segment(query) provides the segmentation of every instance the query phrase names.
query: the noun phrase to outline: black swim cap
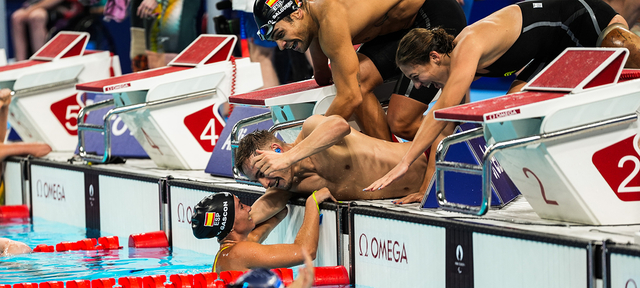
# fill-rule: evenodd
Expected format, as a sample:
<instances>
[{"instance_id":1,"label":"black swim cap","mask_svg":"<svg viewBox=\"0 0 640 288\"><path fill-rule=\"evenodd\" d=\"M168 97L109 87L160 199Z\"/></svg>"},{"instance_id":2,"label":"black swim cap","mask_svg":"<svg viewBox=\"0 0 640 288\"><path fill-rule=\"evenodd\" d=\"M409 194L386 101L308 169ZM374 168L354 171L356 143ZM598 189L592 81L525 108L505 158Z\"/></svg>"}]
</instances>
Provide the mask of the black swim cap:
<instances>
[{"instance_id":1,"label":"black swim cap","mask_svg":"<svg viewBox=\"0 0 640 288\"><path fill-rule=\"evenodd\" d=\"M218 193L214 193L201 200L194 208L194 213L191 220L191 224L193 233L196 238L200 239L217 237L220 240L227 236L233 227L235 216L234 210L235 208L234 196L230 193L226 192L220 192Z\"/></svg>"},{"instance_id":2,"label":"black swim cap","mask_svg":"<svg viewBox=\"0 0 640 288\"><path fill-rule=\"evenodd\" d=\"M295 11L300 7L301 3L299 0L256 0L253 7L254 18L259 28L257 34L262 41L270 40L276 23L282 19Z\"/></svg>"},{"instance_id":3,"label":"black swim cap","mask_svg":"<svg viewBox=\"0 0 640 288\"><path fill-rule=\"evenodd\" d=\"M256 268L240 276L234 283L227 286L229 288L283 288L285 287L283 283L279 277L275 273L270 270L263 268Z\"/></svg>"}]
</instances>

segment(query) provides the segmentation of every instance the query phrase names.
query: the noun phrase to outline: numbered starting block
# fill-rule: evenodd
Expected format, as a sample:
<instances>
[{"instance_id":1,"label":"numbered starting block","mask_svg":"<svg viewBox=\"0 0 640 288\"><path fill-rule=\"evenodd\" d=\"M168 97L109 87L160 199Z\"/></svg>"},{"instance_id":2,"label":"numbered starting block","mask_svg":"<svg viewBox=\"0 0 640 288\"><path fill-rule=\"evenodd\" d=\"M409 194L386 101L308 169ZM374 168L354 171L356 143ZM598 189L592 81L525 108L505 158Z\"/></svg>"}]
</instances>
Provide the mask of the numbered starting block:
<instances>
[{"instance_id":1,"label":"numbered starting block","mask_svg":"<svg viewBox=\"0 0 640 288\"><path fill-rule=\"evenodd\" d=\"M438 148L436 168L437 184L436 190L444 194L443 175L445 171L459 171L483 176L483 200L479 208L448 202L445 196L439 204L447 209L480 215L486 213L491 196L490 190L491 159L494 155L513 182L541 218L598 225L611 224L640 224L640 157L638 116L640 104L640 80L619 81L629 52L623 48L569 48L562 53L518 93L487 100L435 111L435 117L440 120L476 122L481 124L483 128L453 135L442 141ZM476 136L484 136L488 146L483 156L481 165L471 165L443 160L442 156L448 147ZM636 70L626 74L637 74Z\"/></svg>"},{"instance_id":2,"label":"numbered starting block","mask_svg":"<svg viewBox=\"0 0 640 288\"><path fill-rule=\"evenodd\" d=\"M235 93L245 93L259 88L263 85L259 64L250 62L249 59L234 59L231 55L237 39L235 36L219 35L201 35L176 57L168 66L93 82L76 85L76 90L114 95L113 99L87 106L79 114L79 128L78 139L80 156L85 160L95 162L107 162L111 156L112 121L119 116L149 156L159 167L173 169L204 169L218 139L225 125L225 120L220 111L229 96ZM103 133L105 150L102 156L95 156L86 152L84 133L90 131ZM86 114L111 105L116 105L103 116L104 125L85 124L83 120Z\"/></svg>"},{"instance_id":3,"label":"numbered starting block","mask_svg":"<svg viewBox=\"0 0 640 288\"><path fill-rule=\"evenodd\" d=\"M76 91L74 85L78 83L103 79L121 74L119 58L112 55L107 51L89 51L85 50L90 35L85 32L64 32L59 33L47 43L28 60L15 63L0 67L0 88L7 88L12 89L14 94L9 109L9 122L23 141L28 142L40 141L49 144L54 151L74 151L77 143L77 118L79 110L85 105L85 98L83 94Z\"/></svg>"}]
</instances>

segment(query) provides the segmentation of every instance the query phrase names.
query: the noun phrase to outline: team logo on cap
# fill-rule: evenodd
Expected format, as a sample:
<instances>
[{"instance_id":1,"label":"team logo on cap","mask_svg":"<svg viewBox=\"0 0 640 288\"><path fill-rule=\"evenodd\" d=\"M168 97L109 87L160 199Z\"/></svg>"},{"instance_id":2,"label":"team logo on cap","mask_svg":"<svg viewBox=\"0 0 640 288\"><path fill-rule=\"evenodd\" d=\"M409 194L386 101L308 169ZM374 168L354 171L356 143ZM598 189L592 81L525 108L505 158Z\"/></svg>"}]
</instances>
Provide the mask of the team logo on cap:
<instances>
[{"instance_id":1,"label":"team logo on cap","mask_svg":"<svg viewBox=\"0 0 640 288\"><path fill-rule=\"evenodd\" d=\"M211 227L218 224L220 216L215 214L218 214L214 212L207 212L205 215L205 221L204 226ZM216 220L217 218L217 221L213 221Z\"/></svg>"}]
</instances>

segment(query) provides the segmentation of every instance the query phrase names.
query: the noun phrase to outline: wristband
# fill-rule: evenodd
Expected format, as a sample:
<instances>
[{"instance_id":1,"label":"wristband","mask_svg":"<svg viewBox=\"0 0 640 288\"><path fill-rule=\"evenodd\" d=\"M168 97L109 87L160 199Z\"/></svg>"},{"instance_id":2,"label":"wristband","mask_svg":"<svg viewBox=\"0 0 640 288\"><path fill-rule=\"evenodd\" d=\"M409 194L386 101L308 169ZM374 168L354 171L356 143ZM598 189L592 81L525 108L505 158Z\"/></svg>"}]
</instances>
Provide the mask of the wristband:
<instances>
[{"instance_id":1,"label":"wristband","mask_svg":"<svg viewBox=\"0 0 640 288\"><path fill-rule=\"evenodd\" d=\"M315 196L315 194L317 191L316 189L312 194L312 198L313 196L314 201L316 204L318 211L319 214L320 212L319 205Z\"/></svg>"},{"instance_id":2,"label":"wristband","mask_svg":"<svg viewBox=\"0 0 640 288\"><path fill-rule=\"evenodd\" d=\"M320 212L319 206L317 200L315 196L315 194L317 191L316 189L312 194L312 196L317 207L319 215L319 225L321 225L322 224L323 214L321 213Z\"/></svg>"}]
</instances>

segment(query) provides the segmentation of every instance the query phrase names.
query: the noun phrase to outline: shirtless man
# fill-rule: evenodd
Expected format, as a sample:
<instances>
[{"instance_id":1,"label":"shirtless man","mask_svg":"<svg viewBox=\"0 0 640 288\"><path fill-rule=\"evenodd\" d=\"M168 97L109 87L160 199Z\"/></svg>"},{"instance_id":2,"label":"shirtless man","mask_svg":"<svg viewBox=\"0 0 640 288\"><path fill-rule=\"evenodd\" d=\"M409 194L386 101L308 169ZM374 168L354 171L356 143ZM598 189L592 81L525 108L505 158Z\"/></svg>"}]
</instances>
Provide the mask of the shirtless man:
<instances>
[{"instance_id":1,"label":"shirtless man","mask_svg":"<svg viewBox=\"0 0 640 288\"><path fill-rule=\"evenodd\" d=\"M194 208L194 214L191 221L193 234L197 239L217 238L221 246L215 257L212 270L215 273L232 270L237 271L244 271L256 268L263 268L267 269L289 267L302 264L308 256L315 259L318 242L320 214L319 204L328 199L335 201L328 189L324 188L314 193L312 197L307 198L303 222L292 244L261 245L261 243L277 224L286 216L287 210L283 209L273 217L257 226L252 208L240 202L239 198L227 192L214 193L201 200Z\"/></svg>"},{"instance_id":2,"label":"shirtless man","mask_svg":"<svg viewBox=\"0 0 640 288\"><path fill-rule=\"evenodd\" d=\"M402 75L394 60L395 54L399 41L411 28L420 27L424 28L441 27L453 35L457 35L466 25L464 13L456 0L353 0L349 1L337 0L256 0L254 7L254 16L259 28L258 36L264 39L276 41L280 49L291 49L301 53L309 49L312 57L316 82L320 85L335 83L337 94L325 115L339 115L348 120L355 113L357 122L364 134L384 140L391 140L390 131L399 137L410 140L418 129L424 112L437 93L439 89L423 89L419 91L413 89L409 79L402 77L391 97L386 115L372 91L385 80ZM364 43L356 53L352 45ZM331 63L331 68L328 67L328 59Z\"/></svg>"},{"instance_id":3,"label":"shirtless man","mask_svg":"<svg viewBox=\"0 0 640 288\"><path fill-rule=\"evenodd\" d=\"M252 217L257 224L269 218L284 208L292 193L309 194L326 187L337 200L375 199L396 198L418 191L425 191L429 180L425 175L427 167L427 160L425 156L420 157L408 167L404 177L391 185L377 191L364 192L363 188L393 167L409 148L412 143L395 143L372 138L352 129L344 119L336 115L330 116L313 115L306 120L298 137L292 144L286 144L267 131L257 131L247 135L240 142L235 155L235 167L253 181L258 181L267 189L265 194L254 203Z\"/></svg>"}]
</instances>

